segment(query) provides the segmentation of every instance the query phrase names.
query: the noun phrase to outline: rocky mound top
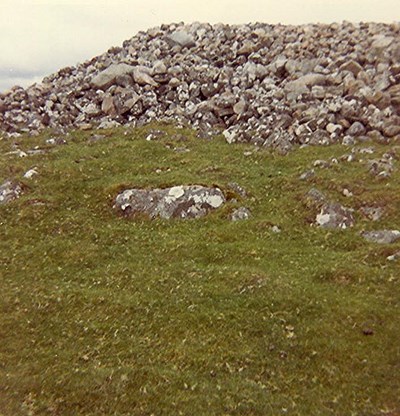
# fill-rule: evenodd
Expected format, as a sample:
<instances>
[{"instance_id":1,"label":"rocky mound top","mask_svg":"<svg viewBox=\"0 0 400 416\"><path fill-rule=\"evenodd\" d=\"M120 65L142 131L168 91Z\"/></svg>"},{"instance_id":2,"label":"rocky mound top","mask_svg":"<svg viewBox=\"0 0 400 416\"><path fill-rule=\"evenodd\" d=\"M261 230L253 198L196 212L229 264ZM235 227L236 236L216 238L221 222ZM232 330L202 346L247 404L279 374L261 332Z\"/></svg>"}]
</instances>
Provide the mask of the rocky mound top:
<instances>
[{"instance_id":1,"label":"rocky mound top","mask_svg":"<svg viewBox=\"0 0 400 416\"><path fill-rule=\"evenodd\" d=\"M366 137L382 142L400 139L400 23L388 24L367 23L345 24L289 26L264 24L260 23L244 25L175 24L165 25L139 33L120 47L113 47L103 54L77 66L64 68L28 88L15 87L5 94L0 94L0 130L9 135L36 132L47 127L62 130L73 128L106 128L121 125L139 125L152 121L166 121L198 128L200 137L208 137L221 130L229 143L243 141L287 151L294 144L327 144L335 142L351 143Z\"/></svg>"}]
</instances>

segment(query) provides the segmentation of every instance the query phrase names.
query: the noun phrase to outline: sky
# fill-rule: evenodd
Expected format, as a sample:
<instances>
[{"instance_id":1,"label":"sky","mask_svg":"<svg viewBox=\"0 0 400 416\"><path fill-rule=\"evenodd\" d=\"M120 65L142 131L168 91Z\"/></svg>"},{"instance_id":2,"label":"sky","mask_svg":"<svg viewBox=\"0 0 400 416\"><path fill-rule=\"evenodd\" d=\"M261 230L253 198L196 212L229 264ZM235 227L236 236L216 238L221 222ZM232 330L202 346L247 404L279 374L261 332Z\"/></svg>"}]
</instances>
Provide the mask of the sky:
<instances>
[{"instance_id":1,"label":"sky","mask_svg":"<svg viewBox=\"0 0 400 416\"><path fill-rule=\"evenodd\" d=\"M0 93L15 85L27 86L64 67L77 64L104 52L112 46L121 46L123 41L135 35L138 31L173 22L243 23L256 22L291 24L340 22L344 20L354 22L366 21L387 22L400 21L400 0L106 0L0 0Z\"/></svg>"}]
</instances>

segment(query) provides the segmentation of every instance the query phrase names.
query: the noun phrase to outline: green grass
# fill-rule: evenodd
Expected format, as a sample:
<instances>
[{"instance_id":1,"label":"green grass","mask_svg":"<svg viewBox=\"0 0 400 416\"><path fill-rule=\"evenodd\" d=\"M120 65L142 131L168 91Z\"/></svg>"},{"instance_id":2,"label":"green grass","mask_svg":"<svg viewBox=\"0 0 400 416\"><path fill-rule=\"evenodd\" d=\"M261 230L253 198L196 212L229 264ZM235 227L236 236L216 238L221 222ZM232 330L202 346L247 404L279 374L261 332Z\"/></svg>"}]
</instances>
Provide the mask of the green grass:
<instances>
[{"instance_id":1,"label":"green grass","mask_svg":"<svg viewBox=\"0 0 400 416\"><path fill-rule=\"evenodd\" d=\"M396 415L400 410L400 270L399 262L387 262L386 257L400 249L400 243L379 247L359 237L361 229L400 229L400 169L389 180L381 181L369 175L365 164L342 162L330 169L316 169L318 175L309 181L299 181L299 174L311 168L313 160L339 157L350 150L342 146L303 148L282 157L263 149L244 156L255 148L248 145L227 145L221 137L211 141L196 139L192 131L156 126L166 131L166 137L150 142L145 140L149 128L108 131L106 139L89 144L90 132L71 132L67 145L54 147L44 144L50 132L36 138L17 139L21 149L26 150L39 146L49 152L24 158L6 154L17 140L0 140L0 183L9 178L20 180L26 187L22 198L0 207L0 415L157 415ZM202 219L186 221L120 218L111 208L117 192L128 187L158 187L196 183L220 186L231 198L223 208ZM384 206L385 216L374 224L355 211L357 226L346 231L324 230L309 225L316 212L305 205L304 194L314 186L331 198L355 209L372 202ZM249 221L232 222L227 219L235 207L244 205L253 212ZM250 195L243 199L228 190L228 182L237 181ZM35 166L40 173L31 180L22 178L24 172ZM359 157L374 158L388 150L391 146L375 146L378 153ZM355 195L348 199L341 194L345 186ZM172 148L186 146L191 152L175 153ZM283 232L273 233L270 226L278 225ZM184 142L177 133L187 136Z\"/></svg>"}]
</instances>

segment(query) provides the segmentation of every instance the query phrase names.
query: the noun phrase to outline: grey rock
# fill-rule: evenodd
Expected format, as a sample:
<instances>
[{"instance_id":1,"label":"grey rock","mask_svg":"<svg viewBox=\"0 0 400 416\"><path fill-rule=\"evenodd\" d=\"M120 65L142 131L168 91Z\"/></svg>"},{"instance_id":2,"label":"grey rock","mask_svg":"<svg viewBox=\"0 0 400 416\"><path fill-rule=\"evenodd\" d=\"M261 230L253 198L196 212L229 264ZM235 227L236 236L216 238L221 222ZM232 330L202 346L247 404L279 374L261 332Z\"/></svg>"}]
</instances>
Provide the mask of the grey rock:
<instances>
[{"instance_id":1,"label":"grey rock","mask_svg":"<svg viewBox=\"0 0 400 416\"><path fill-rule=\"evenodd\" d=\"M389 244L393 243L399 239L400 239L400 231L398 230L379 230L375 231L365 231L361 232L361 236L368 241L380 244Z\"/></svg>"},{"instance_id":2,"label":"grey rock","mask_svg":"<svg viewBox=\"0 0 400 416\"><path fill-rule=\"evenodd\" d=\"M305 196L305 201L308 206L316 206L316 207L320 206L326 202L327 200L326 196L320 191L319 190L315 188L311 188L307 193Z\"/></svg>"},{"instance_id":3,"label":"grey rock","mask_svg":"<svg viewBox=\"0 0 400 416\"><path fill-rule=\"evenodd\" d=\"M340 124L328 123L326 127L327 132L331 134L339 134L342 132L343 128Z\"/></svg>"},{"instance_id":4,"label":"grey rock","mask_svg":"<svg viewBox=\"0 0 400 416\"><path fill-rule=\"evenodd\" d=\"M231 182L229 183L228 184L228 188L239 195L243 198L247 197L247 193L245 189L237 183L235 182Z\"/></svg>"},{"instance_id":5,"label":"grey rock","mask_svg":"<svg viewBox=\"0 0 400 416\"><path fill-rule=\"evenodd\" d=\"M297 81L302 83L308 87L319 86L323 86L327 84L327 77L324 75L315 73L312 73L304 75L297 79Z\"/></svg>"},{"instance_id":6,"label":"grey rock","mask_svg":"<svg viewBox=\"0 0 400 416\"><path fill-rule=\"evenodd\" d=\"M241 207L239 208L234 210L230 216L230 218L232 221L236 221L245 220L249 219L251 215L250 211L245 207Z\"/></svg>"},{"instance_id":7,"label":"grey rock","mask_svg":"<svg viewBox=\"0 0 400 416\"><path fill-rule=\"evenodd\" d=\"M161 217L166 219L173 218L197 218L202 217L211 211L221 207L226 201L224 195L220 189L216 188L209 188L198 185L185 186L181 185L163 189L128 189L118 195L115 200L114 208L125 215L130 216L137 214L144 214L151 218Z\"/></svg>"},{"instance_id":8,"label":"grey rock","mask_svg":"<svg viewBox=\"0 0 400 416\"><path fill-rule=\"evenodd\" d=\"M357 76L359 72L363 70L362 66L357 62L353 60L350 60L341 65L340 68L343 71L347 71L351 72L354 76Z\"/></svg>"},{"instance_id":9,"label":"grey rock","mask_svg":"<svg viewBox=\"0 0 400 416\"><path fill-rule=\"evenodd\" d=\"M316 85L311 88L311 93L313 97L317 99L322 100L326 97L326 89L322 86Z\"/></svg>"},{"instance_id":10,"label":"grey rock","mask_svg":"<svg viewBox=\"0 0 400 416\"><path fill-rule=\"evenodd\" d=\"M115 105L114 98L111 96L105 96L102 103L101 108L101 109L104 113L109 115L114 116L118 113L117 112Z\"/></svg>"},{"instance_id":11,"label":"grey rock","mask_svg":"<svg viewBox=\"0 0 400 416\"><path fill-rule=\"evenodd\" d=\"M389 261L396 261L400 259L400 251L398 251L393 254L388 256L387 259Z\"/></svg>"},{"instance_id":12,"label":"grey rock","mask_svg":"<svg viewBox=\"0 0 400 416\"><path fill-rule=\"evenodd\" d=\"M356 144L356 139L354 137L347 135L345 136L344 136L342 141L342 145L347 146L352 146Z\"/></svg>"},{"instance_id":13,"label":"grey rock","mask_svg":"<svg viewBox=\"0 0 400 416\"><path fill-rule=\"evenodd\" d=\"M62 137L52 137L48 139L46 139L46 143L52 145L63 145L67 144L67 141Z\"/></svg>"},{"instance_id":14,"label":"grey rock","mask_svg":"<svg viewBox=\"0 0 400 416\"><path fill-rule=\"evenodd\" d=\"M231 144L236 142L239 141L239 132L237 128L233 126L228 129L224 130L223 133L222 133L225 138L227 142L227 143Z\"/></svg>"},{"instance_id":15,"label":"grey rock","mask_svg":"<svg viewBox=\"0 0 400 416\"><path fill-rule=\"evenodd\" d=\"M390 138L400 134L400 117L396 116L387 119L383 122L382 131L385 136Z\"/></svg>"},{"instance_id":16,"label":"grey rock","mask_svg":"<svg viewBox=\"0 0 400 416\"><path fill-rule=\"evenodd\" d=\"M92 78L91 83L95 88L106 90L108 88L116 82L117 77L127 75L132 75L134 71L135 67L124 63L118 64L113 64L109 66L109 67Z\"/></svg>"},{"instance_id":17,"label":"grey rock","mask_svg":"<svg viewBox=\"0 0 400 416\"><path fill-rule=\"evenodd\" d=\"M371 45L371 50L374 56L381 56L393 42L394 38L389 36L381 35L377 35Z\"/></svg>"},{"instance_id":18,"label":"grey rock","mask_svg":"<svg viewBox=\"0 0 400 416\"><path fill-rule=\"evenodd\" d=\"M315 176L315 172L314 169L312 169L310 170L305 172L300 175L299 178L300 180L305 181L310 179L314 177Z\"/></svg>"},{"instance_id":19,"label":"grey rock","mask_svg":"<svg viewBox=\"0 0 400 416\"><path fill-rule=\"evenodd\" d=\"M379 159L375 159L367 161L369 168L369 172L370 174L379 178L389 178L392 174L394 170L394 161L390 154L385 154Z\"/></svg>"},{"instance_id":20,"label":"grey rock","mask_svg":"<svg viewBox=\"0 0 400 416\"><path fill-rule=\"evenodd\" d=\"M351 136L361 136L361 135L365 134L366 130L364 125L360 122L356 121L349 127L346 133Z\"/></svg>"},{"instance_id":21,"label":"grey rock","mask_svg":"<svg viewBox=\"0 0 400 416\"><path fill-rule=\"evenodd\" d=\"M367 218L370 220L375 221L377 221L381 219L384 211L383 212L383 208L379 207L378 207L368 206L360 208L360 212Z\"/></svg>"},{"instance_id":22,"label":"grey rock","mask_svg":"<svg viewBox=\"0 0 400 416\"><path fill-rule=\"evenodd\" d=\"M172 46L174 45L178 45L182 47L186 47L188 48L196 45L193 37L185 31L183 30L178 30L180 31L176 31L167 37L167 42L171 44Z\"/></svg>"},{"instance_id":23,"label":"grey rock","mask_svg":"<svg viewBox=\"0 0 400 416\"><path fill-rule=\"evenodd\" d=\"M135 67L133 71L133 78L136 83L143 86L144 85L150 85L154 87L158 86L158 83L154 81L150 74L149 75L150 70L144 67Z\"/></svg>"},{"instance_id":24,"label":"grey rock","mask_svg":"<svg viewBox=\"0 0 400 416\"><path fill-rule=\"evenodd\" d=\"M329 161L318 159L313 162L313 166L327 169L331 167L331 163Z\"/></svg>"},{"instance_id":25,"label":"grey rock","mask_svg":"<svg viewBox=\"0 0 400 416\"><path fill-rule=\"evenodd\" d=\"M26 172L25 173L23 176L25 178L30 179L34 176L38 174L37 168L34 168L30 169Z\"/></svg>"},{"instance_id":26,"label":"grey rock","mask_svg":"<svg viewBox=\"0 0 400 416\"><path fill-rule=\"evenodd\" d=\"M165 63L161 60L158 60L154 62L152 69L152 74L155 75L159 75L167 73L167 67Z\"/></svg>"},{"instance_id":27,"label":"grey rock","mask_svg":"<svg viewBox=\"0 0 400 416\"><path fill-rule=\"evenodd\" d=\"M83 112L89 116L93 116L94 117L98 116L101 112L99 107L95 104L92 103L83 108Z\"/></svg>"},{"instance_id":28,"label":"grey rock","mask_svg":"<svg viewBox=\"0 0 400 416\"><path fill-rule=\"evenodd\" d=\"M13 200L19 198L22 193L22 188L20 184L14 181L8 180L1 185L0 186L0 205L8 203Z\"/></svg>"},{"instance_id":29,"label":"grey rock","mask_svg":"<svg viewBox=\"0 0 400 416\"><path fill-rule=\"evenodd\" d=\"M247 107L247 104L245 100L239 100L235 105L234 103L233 109L234 113L238 115L243 114L245 111Z\"/></svg>"},{"instance_id":30,"label":"grey rock","mask_svg":"<svg viewBox=\"0 0 400 416\"><path fill-rule=\"evenodd\" d=\"M306 84L298 80L294 80L296 81L291 81L286 84L284 88L288 98L291 99L296 99L305 94L308 94L310 91Z\"/></svg>"},{"instance_id":31,"label":"grey rock","mask_svg":"<svg viewBox=\"0 0 400 416\"><path fill-rule=\"evenodd\" d=\"M327 203L322 206L320 213L316 217L316 224L323 228L332 228L345 229L354 226L355 220L353 214L353 210L345 207L337 203Z\"/></svg>"},{"instance_id":32,"label":"grey rock","mask_svg":"<svg viewBox=\"0 0 400 416\"><path fill-rule=\"evenodd\" d=\"M387 144L389 143L389 139L385 137L377 130L372 130L367 133L367 137L371 140L377 143L382 144Z\"/></svg>"}]
</instances>

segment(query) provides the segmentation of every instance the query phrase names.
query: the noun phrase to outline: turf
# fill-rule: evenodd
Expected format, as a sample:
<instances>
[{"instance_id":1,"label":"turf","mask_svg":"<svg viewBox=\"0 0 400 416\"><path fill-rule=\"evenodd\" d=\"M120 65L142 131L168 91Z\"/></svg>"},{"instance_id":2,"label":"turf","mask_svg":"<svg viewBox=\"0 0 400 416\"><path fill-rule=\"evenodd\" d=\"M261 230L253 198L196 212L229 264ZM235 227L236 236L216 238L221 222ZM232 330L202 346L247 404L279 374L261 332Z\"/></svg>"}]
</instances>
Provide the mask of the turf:
<instances>
[{"instance_id":1,"label":"turf","mask_svg":"<svg viewBox=\"0 0 400 416\"><path fill-rule=\"evenodd\" d=\"M299 179L301 173L311 168L314 160L339 158L350 150L343 146L299 148L285 156L245 144L229 145L220 136L210 140L197 139L193 131L165 126L147 126L139 129L106 130L104 139L91 141L92 132L72 132L66 137L67 145L52 146L45 141L51 134L0 141L0 183L9 178L23 182L24 196L0 208L0 415L149 415L397 415L400 410L400 272L399 261L386 261L386 257L400 250L400 243L378 246L359 237L360 230L400 229L400 176L398 168L387 181L370 176L364 162L341 162L328 169L316 169L316 176L306 182ZM182 184L218 185L228 197L227 205L204 218L186 221L120 217L111 207L118 192L129 187L163 187ZM325 230L312 225L315 209L306 205L304 195L314 186L333 199L355 209L356 226L346 230ZM368 221L357 210L368 203L383 206L384 216L377 222ZM228 215L238 206L246 206L252 213L250 220L231 222ZM40 147L46 153L22 158L10 153L17 145L22 151ZM244 199L229 188L229 182L238 182L249 194ZM153 127L166 132L164 136L151 141L144 139ZM378 157L393 146L375 145L376 154L359 156L365 159ZM39 174L31 179L22 178L24 173L35 166ZM353 192L352 198L342 196L344 187ZM175 152L175 147L186 147L189 152ZM273 225L279 226L281 233L272 232Z\"/></svg>"}]
</instances>

